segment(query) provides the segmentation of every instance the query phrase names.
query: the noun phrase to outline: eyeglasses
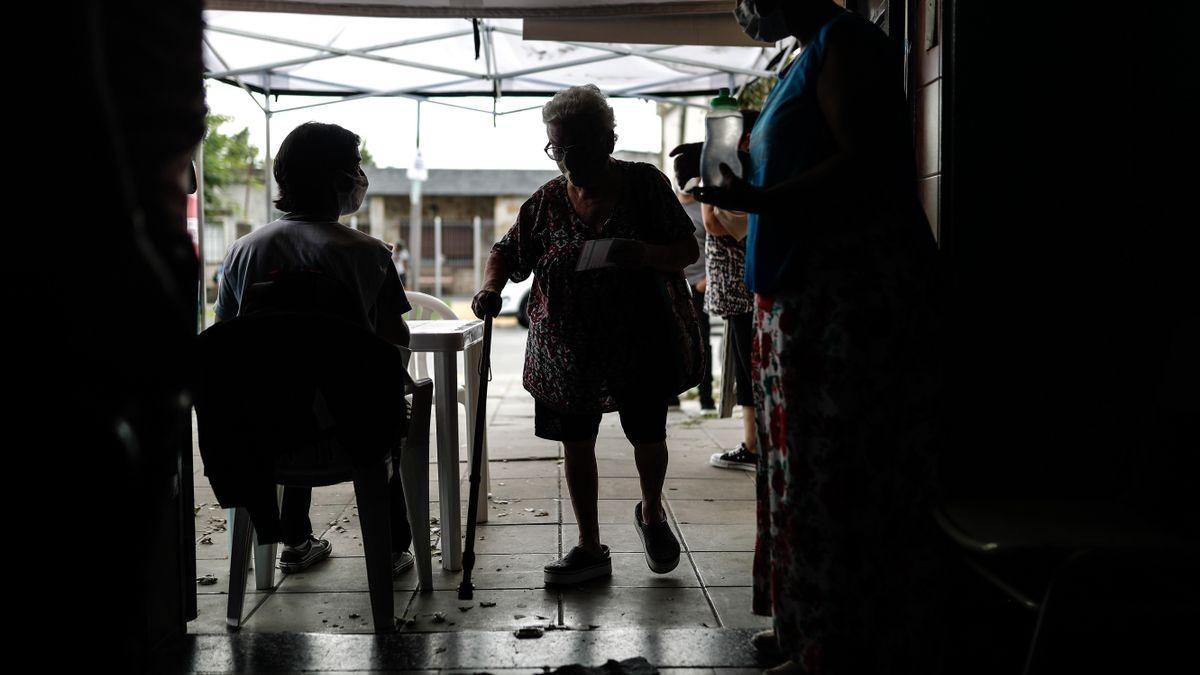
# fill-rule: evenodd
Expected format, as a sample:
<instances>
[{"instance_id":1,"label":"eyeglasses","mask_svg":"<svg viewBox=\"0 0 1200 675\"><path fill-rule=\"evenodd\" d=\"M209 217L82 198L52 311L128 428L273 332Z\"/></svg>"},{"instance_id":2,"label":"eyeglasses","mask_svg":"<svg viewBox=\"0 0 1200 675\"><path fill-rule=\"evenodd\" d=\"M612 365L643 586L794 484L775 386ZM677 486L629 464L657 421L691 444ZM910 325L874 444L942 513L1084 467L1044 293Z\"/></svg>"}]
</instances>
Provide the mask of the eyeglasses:
<instances>
[{"instance_id":1,"label":"eyeglasses","mask_svg":"<svg viewBox=\"0 0 1200 675\"><path fill-rule=\"evenodd\" d=\"M545 146L544 151L549 158L556 162L563 161L569 152L573 150L578 150L587 151L593 147L589 144L578 144L567 146L560 146L549 143Z\"/></svg>"}]
</instances>

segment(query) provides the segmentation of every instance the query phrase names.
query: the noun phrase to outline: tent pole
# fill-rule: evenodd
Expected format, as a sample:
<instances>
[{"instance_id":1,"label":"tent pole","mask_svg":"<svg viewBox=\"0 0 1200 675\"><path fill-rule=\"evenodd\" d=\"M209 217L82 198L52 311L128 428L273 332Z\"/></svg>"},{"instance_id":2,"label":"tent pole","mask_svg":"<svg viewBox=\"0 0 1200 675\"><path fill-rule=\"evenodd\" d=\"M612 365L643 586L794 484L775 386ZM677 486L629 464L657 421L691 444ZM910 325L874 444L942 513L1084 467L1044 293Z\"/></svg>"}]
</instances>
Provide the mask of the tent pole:
<instances>
[{"instance_id":1,"label":"tent pole","mask_svg":"<svg viewBox=\"0 0 1200 675\"><path fill-rule=\"evenodd\" d=\"M475 215L472 222L473 227L472 238L473 262L473 289L477 290L481 287L482 229L481 216Z\"/></svg>"},{"instance_id":2,"label":"tent pole","mask_svg":"<svg viewBox=\"0 0 1200 675\"><path fill-rule=\"evenodd\" d=\"M410 289L419 291L422 268L423 243L422 238L422 212L421 193L422 181L420 176L412 176L410 180L410 229L409 240L410 260L409 267L411 275ZM417 158L420 158L420 126L421 102L418 99L416 109L416 148ZM416 168L416 159L414 159L414 168Z\"/></svg>"},{"instance_id":3,"label":"tent pole","mask_svg":"<svg viewBox=\"0 0 1200 675\"><path fill-rule=\"evenodd\" d=\"M292 59L254 66L232 69L222 60L222 65L226 70L207 73L205 77L216 78L236 77L237 75L284 68L291 66L309 64L341 57L342 54L326 52L319 55ZM450 32L370 46L356 50L366 53L462 36L471 34L472 30L459 30ZM216 32L225 32L218 26L208 26L206 30Z\"/></svg>"},{"instance_id":4,"label":"tent pole","mask_svg":"<svg viewBox=\"0 0 1200 675\"><path fill-rule=\"evenodd\" d=\"M271 140L271 119L272 115L270 97L270 73L265 73L264 78L266 82L264 115L265 119L265 151L264 174L265 196L265 225L272 221L272 209L271 200L273 187Z\"/></svg>"},{"instance_id":5,"label":"tent pole","mask_svg":"<svg viewBox=\"0 0 1200 675\"><path fill-rule=\"evenodd\" d=\"M434 268L435 270L434 295L440 299L443 295L442 268L442 217L439 215L434 217Z\"/></svg>"},{"instance_id":6,"label":"tent pole","mask_svg":"<svg viewBox=\"0 0 1200 675\"><path fill-rule=\"evenodd\" d=\"M205 266L208 255L205 243L206 221L204 211L204 150L207 133L201 139L195 152L193 167L195 174L197 217L197 249L200 270L198 302L198 331L202 331L206 328L207 316L207 309L206 286L207 274Z\"/></svg>"}]
</instances>

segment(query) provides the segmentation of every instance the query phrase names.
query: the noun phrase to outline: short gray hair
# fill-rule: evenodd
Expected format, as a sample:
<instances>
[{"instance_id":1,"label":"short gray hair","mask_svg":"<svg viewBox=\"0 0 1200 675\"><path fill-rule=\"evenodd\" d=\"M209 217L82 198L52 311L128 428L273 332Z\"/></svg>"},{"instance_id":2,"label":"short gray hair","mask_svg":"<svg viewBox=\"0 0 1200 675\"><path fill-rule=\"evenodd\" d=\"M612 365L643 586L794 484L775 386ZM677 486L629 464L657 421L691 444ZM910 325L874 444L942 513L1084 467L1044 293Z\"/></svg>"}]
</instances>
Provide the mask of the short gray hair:
<instances>
[{"instance_id":1,"label":"short gray hair","mask_svg":"<svg viewBox=\"0 0 1200 675\"><path fill-rule=\"evenodd\" d=\"M557 93L542 107L542 117L545 124L556 122L563 124L578 122L594 125L599 128L610 132L615 129L615 118L613 109L608 103L606 97L598 87L592 84L567 88Z\"/></svg>"}]
</instances>

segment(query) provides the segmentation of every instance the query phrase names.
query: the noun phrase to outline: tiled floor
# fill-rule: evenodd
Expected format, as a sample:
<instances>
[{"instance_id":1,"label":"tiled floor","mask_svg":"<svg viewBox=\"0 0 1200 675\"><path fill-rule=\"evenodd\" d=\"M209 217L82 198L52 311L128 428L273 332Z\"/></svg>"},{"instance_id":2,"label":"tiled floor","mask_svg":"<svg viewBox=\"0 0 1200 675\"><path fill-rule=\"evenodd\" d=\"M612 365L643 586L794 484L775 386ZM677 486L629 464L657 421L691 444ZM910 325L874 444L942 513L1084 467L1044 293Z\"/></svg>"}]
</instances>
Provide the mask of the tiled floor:
<instances>
[{"instance_id":1,"label":"tiled floor","mask_svg":"<svg viewBox=\"0 0 1200 675\"><path fill-rule=\"evenodd\" d=\"M753 474L709 467L708 456L741 440L741 418L721 420L701 414L694 400L669 415L670 462L665 490L670 520L686 551L677 570L660 576L647 569L631 517L640 492L631 448L621 435L617 415L605 415L598 444L601 536L613 553L613 576L609 580L561 589L543 587L541 566L571 547L577 532L561 464L561 446L532 436L532 400L519 384L525 332L519 328L497 328L493 342L493 377L489 390L491 499L489 523L478 528L475 601L461 604L454 593L461 575L442 571L436 560L433 591L417 592L414 570L395 579L396 613L410 622L401 630L415 632L510 631L526 625L554 625L599 630L639 627L647 629L766 628L770 620L749 613L755 515ZM369 633L372 629L360 533L351 484L315 489L312 520L318 533L333 542L335 557L299 575L279 576L275 591L247 595L243 632ZM211 543L197 543L198 573L216 575L217 584L198 586L200 615L188 628L194 634L225 634L224 609L228 580L226 512L212 507L216 500L204 477L196 455L197 536L209 529ZM437 499L436 467L431 465L431 497ZM434 623L435 613L443 613L446 621ZM461 458L467 458L464 432Z\"/></svg>"}]
</instances>

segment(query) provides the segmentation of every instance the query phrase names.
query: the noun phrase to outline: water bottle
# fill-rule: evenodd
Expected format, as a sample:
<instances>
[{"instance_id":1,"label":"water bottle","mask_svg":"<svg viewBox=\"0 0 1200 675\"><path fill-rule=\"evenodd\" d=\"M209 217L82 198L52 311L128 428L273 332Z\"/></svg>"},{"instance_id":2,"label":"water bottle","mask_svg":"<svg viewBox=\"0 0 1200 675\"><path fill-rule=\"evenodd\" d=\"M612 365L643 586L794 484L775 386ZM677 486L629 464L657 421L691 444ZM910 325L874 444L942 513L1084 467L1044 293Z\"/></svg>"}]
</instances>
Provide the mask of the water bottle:
<instances>
[{"instance_id":1,"label":"water bottle","mask_svg":"<svg viewBox=\"0 0 1200 675\"><path fill-rule=\"evenodd\" d=\"M711 100L711 108L706 117L706 139L701 152L701 174L705 186L721 186L723 182L720 166L724 162L739 178L742 172L741 163L738 156L738 148L743 132L743 122L737 99L731 96L729 88L721 88L717 97Z\"/></svg>"}]
</instances>

